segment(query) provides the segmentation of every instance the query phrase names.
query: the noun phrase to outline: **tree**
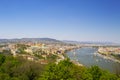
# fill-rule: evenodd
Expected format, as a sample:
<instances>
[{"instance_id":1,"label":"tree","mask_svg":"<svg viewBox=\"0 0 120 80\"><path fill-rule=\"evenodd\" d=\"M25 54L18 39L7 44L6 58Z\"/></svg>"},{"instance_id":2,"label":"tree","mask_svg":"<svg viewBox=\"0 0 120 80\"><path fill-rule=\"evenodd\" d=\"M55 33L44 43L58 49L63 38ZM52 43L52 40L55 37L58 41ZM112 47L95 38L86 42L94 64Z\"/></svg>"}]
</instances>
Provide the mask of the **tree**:
<instances>
[{"instance_id":1,"label":"tree","mask_svg":"<svg viewBox=\"0 0 120 80\"><path fill-rule=\"evenodd\" d=\"M1 66L4 62L6 57L2 54L0 54L0 64Z\"/></svg>"},{"instance_id":2,"label":"tree","mask_svg":"<svg viewBox=\"0 0 120 80\"><path fill-rule=\"evenodd\" d=\"M109 72L101 69L97 66L91 66L93 67L89 68L89 73L91 73L93 78L93 80L117 80L117 76L116 75Z\"/></svg>"},{"instance_id":3,"label":"tree","mask_svg":"<svg viewBox=\"0 0 120 80\"><path fill-rule=\"evenodd\" d=\"M43 74L41 78L38 80L92 80L92 76L86 72L85 74L85 68L83 67L78 66L72 63L72 61L71 63L69 59L66 60L62 61L57 64L51 64L47 66L46 70ZM83 76L84 74L84 78Z\"/></svg>"},{"instance_id":4,"label":"tree","mask_svg":"<svg viewBox=\"0 0 120 80\"><path fill-rule=\"evenodd\" d=\"M8 74L4 73L0 73L0 80L10 80L10 76Z\"/></svg>"},{"instance_id":5,"label":"tree","mask_svg":"<svg viewBox=\"0 0 120 80\"><path fill-rule=\"evenodd\" d=\"M101 78L102 73L101 69L97 66L93 66L89 69L89 73L91 73L93 78L93 80L99 80L100 76Z\"/></svg>"}]
</instances>

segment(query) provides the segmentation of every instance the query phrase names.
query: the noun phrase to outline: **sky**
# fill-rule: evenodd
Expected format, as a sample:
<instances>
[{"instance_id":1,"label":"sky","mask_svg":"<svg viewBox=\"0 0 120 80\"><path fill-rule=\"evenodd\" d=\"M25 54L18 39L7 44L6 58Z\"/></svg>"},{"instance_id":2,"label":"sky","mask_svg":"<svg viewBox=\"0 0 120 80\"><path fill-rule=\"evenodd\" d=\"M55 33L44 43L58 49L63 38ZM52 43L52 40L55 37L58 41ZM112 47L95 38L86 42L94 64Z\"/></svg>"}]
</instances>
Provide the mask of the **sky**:
<instances>
[{"instance_id":1,"label":"sky","mask_svg":"<svg viewBox=\"0 0 120 80\"><path fill-rule=\"evenodd\" d=\"M86 41L111 42L115 42L120 43L120 0L0 0L0 39L7 38L47 38L54 38L60 40L71 40L82 41Z\"/></svg>"}]
</instances>

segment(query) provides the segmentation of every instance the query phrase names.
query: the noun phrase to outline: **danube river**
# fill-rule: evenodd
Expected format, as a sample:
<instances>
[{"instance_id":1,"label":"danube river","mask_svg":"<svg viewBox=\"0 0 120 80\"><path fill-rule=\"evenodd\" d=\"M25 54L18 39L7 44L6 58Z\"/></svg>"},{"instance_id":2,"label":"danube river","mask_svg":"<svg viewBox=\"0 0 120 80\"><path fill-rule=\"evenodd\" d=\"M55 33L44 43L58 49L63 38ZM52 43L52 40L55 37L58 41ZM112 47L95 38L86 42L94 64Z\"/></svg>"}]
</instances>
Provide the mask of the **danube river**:
<instances>
[{"instance_id":1,"label":"danube river","mask_svg":"<svg viewBox=\"0 0 120 80\"><path fill-rule=\"evenodd\" d=\"M105 59L99 56L94 55L94 53L98 52L97 51L97 48L88 47L84 47L82 48L73 50L66 53L68 57L72 60L78 61L79 63L84 65L88 67L93 66L91 65L96 65L102 68L102 69L109 70L111 72L117 73L115 72L120 72L120 63L117 63L113 61Z\"/></svg>"}]
</instances>

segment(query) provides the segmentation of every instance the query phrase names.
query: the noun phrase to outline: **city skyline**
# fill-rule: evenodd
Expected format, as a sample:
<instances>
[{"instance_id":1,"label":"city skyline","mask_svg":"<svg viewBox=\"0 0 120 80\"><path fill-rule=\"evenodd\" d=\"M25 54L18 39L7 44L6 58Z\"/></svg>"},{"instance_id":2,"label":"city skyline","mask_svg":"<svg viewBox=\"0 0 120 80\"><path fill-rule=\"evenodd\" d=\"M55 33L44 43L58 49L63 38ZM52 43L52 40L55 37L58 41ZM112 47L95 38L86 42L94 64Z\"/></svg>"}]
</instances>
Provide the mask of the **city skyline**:
<instances>
[{"instance_id":1,"label":"city skyline","mask_svg":"<svg viewBox=\"0 0 120 80\"><path fill-rule=\"evenodd\" d=\"M120 1L118 0L71 0L0 0L0 39L7 38L7 39L16 38L40 38L44 37L57 39L60 40L67 40L84 41L88 41L107 42L105 41L111 42L115 42L120 43L120 36L119 38L120 30L120 5Z\"/></svg>"}]
</instances>

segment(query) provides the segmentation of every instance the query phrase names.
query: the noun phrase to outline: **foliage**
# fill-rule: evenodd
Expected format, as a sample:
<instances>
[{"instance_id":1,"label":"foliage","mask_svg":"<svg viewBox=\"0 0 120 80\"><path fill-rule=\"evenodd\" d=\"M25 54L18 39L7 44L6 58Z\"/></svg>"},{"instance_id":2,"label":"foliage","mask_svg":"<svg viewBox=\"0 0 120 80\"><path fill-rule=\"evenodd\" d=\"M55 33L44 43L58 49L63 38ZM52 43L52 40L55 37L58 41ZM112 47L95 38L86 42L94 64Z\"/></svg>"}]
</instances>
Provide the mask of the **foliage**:
<instances>
[{"instance_id":1,"label":"foliage","mask_svg":"<svg viewBox=\"0 0 120 80\"><path fill-rule=\"evenodd\" d=\"M1 54L11 54L11 50L3 50Z\"/></svg>"},{"instance_id":2,"label":"foliage","mask_svg":"<svg viewBox=\"0 0 120 80\"><path fill-rule=\"evenodd\" d=\"M45 72L44 72L42 76L39 80L84 80L82 79L87 80L92 80L91 76L88 72L87 74L84 67L80 67L75 65L71 62L70 63L69 59L62 61L57 65L58 64L51 64L47 67Z\"/></svg>"},{"instance_id":3,"label":"foliage","mask_svg":"<svg viewBox=\"0 0 120 80\"><path fill-rule=\"evenodd\" d=\"M97 66L93 66L87 70L89 70L89 73L91 73L93 78L93 80L117 80L117 76L113 74L112 74L109 72L101 69Z\"/></svg>"},{"instance_id":4,"label":"foliage","mask_svg":"<svg viewBox=\"0 0 120 80\"><path fill-rule=\"evenodd\" d=\"M37 79L40 80L117 80L117 76L116 75L109 72L105 71L101 69L97 66L92 66L91 68L87 68L83 66L81 67L82 66L78 66L69 61L69 59L62 61L57 65L58 64L50 64L46 69L46 70L41 77L42 78Z\"/></svg>"},{"instance_id":5,"label":"foliage","mask_svg":"<svg viewBox=\"0 0 120 80\"><path fill-rule=\"evenodd\" d=\"M27 54L27 52L23 51L26 49L28 49L26 48L30 46L23 44L17 44L16 47L18 48L17 53L22 54Z\"/></svg>"},{"instance_id":6,"label":"foliage","mask_svg":"<svg viewBox=\"0 0 120 80\"><path fill-rule=\"evenodd\" d=\"M47 56L47 61L48 59L49 63L54 63L58 57L57 55L52 54Z\"/></svg>"},{"instance_id":7,"label":"foliage","mask_svg":"<svg viewBox=\"0 0 120 80\"><path fill-rule=\"evenodd\" d=\"M26 48L30 46L23 44L17 44L16 47L19 48L24 49L22 50L26 49L28 49Z\"/></svg>"},{"instance_id":8,"label":"foliage","mask_svg":"<svg viewBox=\"0 0 120 80\"><path fill-rule=\"evenodd\" d=\"M1 66L3 62L4 63L5 60L5 56L1 54L0 55L0 64Z\"/></svg>"},{"instance_id":9,"label":"foliage","mask_svg":"<svg viewBox=\"0 0 120 80\"><path fill-rule=\"evenodd\" d=\"M0 54L0 80L120 80L120 77L116 76L116 75L109 72L101 69L97 66L93 66L89 68L87 68L83 66L79 66L74 64L68 59L62 61L57 64L53 63L51 63L47 65L46 65L46 69L45 66L45 65L42 65L36 62L32 61L25 60L24 58L20 57L13 57L10 55L8 55ZM55 56L50 56L50 58L55 58Z\"/></svg>"},{"instance_id":10,"label":"foliage","mask_svg":"<svg viewBox=\"0 0 120 80\"><path fill-rule=\"evenodd\" d=\"M93 79L94 80L99 80L102 74L102 70L97 66L92 66L89 70L88 68L89 72L90 74L91 72Z\"/></svg>"},{"instance_id":11,"label":"foliage","mask_svg":"<svg viewBox=\"0 0 120 80\"><path fill-rule=\"evenodd\" d=\"M0 65L0 80L36 80L38 77L39 79L39 77L44 69L44 65L39 64L33 61L29 61L24 59L21 57L13 57L9 55L5 56L2 54L1 53L0 58L1 59L2 59L1 56L1 55L4 56L5 58L4 62L3 60L1 67Z\"/></svg>"},{"instance_id":12,"label":"foliage","mask_svg":"<svg viewBox=\"0 0 120 80\"><path fill-rule=\"evenodd\" d=\"M34 56L40 59L44 59L45 58L41 56L43 55L35 54L34 55Z\"/></svg>"}]
</instances>

